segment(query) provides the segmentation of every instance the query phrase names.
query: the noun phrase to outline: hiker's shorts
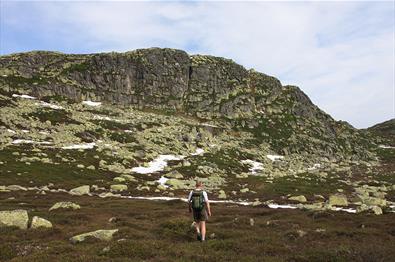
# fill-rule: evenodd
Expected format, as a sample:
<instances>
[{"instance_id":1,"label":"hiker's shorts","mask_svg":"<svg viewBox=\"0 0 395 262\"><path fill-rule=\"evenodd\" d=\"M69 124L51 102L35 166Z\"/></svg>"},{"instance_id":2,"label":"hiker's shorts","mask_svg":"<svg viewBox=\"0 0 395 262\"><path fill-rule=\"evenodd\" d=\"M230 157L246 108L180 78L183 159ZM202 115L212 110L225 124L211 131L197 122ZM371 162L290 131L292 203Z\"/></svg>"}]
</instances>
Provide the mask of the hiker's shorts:
<instances>
[{"instance_id":1,"label":"hiker's shorts","mask_svg":"<svg viewBox=\"0 0 395 262\"><path fill-rule=\"evenodd\" d=\"M193 210L193 217L195 222L206 221L208 220L208 216L205 207L203 210L199 211L197 211Z\"/></svg>"}]
</instances>

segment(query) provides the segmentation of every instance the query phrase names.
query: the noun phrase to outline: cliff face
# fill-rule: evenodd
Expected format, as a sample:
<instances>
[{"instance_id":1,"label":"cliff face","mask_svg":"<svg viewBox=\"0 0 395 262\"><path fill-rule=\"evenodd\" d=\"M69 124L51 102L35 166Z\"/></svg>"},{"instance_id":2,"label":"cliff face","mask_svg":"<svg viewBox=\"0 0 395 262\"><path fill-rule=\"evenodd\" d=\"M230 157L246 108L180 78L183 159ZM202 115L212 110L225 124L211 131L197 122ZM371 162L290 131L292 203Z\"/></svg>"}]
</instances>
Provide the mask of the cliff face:
<instances>
[{"instance_id":1,"label":"cliff face","mask_svg":"<svg viewBox=\"0 0 395 262\"><path fill-rule=\"evenodd\" d=\"M111 53L80 55L71 55L49 52L28 52L0 57L0 87L3 92L27 93L42 98L46 97L63 96L75 101L87 100L87 99L122 105L130 105L139 109L148 108L180 113L190 115L206 121L216 120L228 127L253 133L257 143L261 140L269 141L275 149L284 152L323 152L330 155L334 155L340 152L352 155L366 157L367 137L363 138L357 130L343 123L334 121L330 116L318 108L297 86L281 86L280 81L273 77L251 70L247 70L231 60L217 57L198 55L191 56L180 50L152 48L123 53Z\"/></svg>"}]
</instances>

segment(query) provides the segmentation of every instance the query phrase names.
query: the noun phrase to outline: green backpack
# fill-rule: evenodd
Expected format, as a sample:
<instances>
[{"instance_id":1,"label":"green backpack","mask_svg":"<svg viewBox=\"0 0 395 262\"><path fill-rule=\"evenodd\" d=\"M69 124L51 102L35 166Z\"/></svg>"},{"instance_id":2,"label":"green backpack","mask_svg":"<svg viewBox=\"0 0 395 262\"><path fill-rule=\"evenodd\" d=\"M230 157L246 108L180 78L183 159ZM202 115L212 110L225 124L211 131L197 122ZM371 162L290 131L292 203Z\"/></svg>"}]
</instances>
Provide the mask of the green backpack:
<instances>
[{"instance_id":1,"label":"green backpack","mask_svg":"<svg viewBox=\"0 0 395 262\"><path fill-rule=\"evenodd\" d=\"M204 206L204 200L203 191L193 191L191 198L191 205L194 211L199 211L203 210Z\"/></svg>"}]
</instances>

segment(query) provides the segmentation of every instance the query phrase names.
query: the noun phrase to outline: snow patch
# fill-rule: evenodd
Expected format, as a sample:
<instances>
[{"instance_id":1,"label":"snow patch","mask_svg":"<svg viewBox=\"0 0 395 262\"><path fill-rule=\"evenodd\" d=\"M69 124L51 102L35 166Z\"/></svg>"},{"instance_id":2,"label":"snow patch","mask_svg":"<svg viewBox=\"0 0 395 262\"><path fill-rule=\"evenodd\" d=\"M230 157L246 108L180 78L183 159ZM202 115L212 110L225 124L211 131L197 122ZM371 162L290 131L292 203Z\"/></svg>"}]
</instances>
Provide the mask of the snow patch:
<instances>
[{"instance_id":1,"label":"snow patch","mask_svg":"<svg viewBox=\"0 0 395 262\"><path fill-rule=\"evenodd\" d=\"M339 211L343 211L349 213L356 213L356 210L351 208L346 208L336 207L332 210Z\"/></svg>"},{"instance_id":2,"label":"snow patch","mask_svg":"<svg viewBox=\"0 0 395 262\"><path fill-rule=\"evenodd\" d=\"M16 133L14 130L8 129L7 130L8 132L14 134Z\"/></svg>"},{"instance_id":3,"label":"snow patch","mask_svg":"<svg viewBox=\"0 0 395 262\"><path fill-rule=\"evenodd\" d=\"M379 145L379 148L388 149L394 149L395 147L386 145Z\"/></svg>"},{"instance_id":4,"label":"snow patch","mask_svg":"<svg viewBox=\"0 0 395 262\"><path fill-rule=\"evenodd\" d=\"M272 203L267 205L269 206L267 207L274 209L282 209L286 208L291 209L295 209L298 207L291 205L284 205Z\"/></svg>"},{"instance_id":5,"label":"snow patch","mask_svg":"<svg viewBox=\"0 0 395 262\"><path fill-rule=\"evenodd\" d=\"M62 149L94 149L92 148L96 145L93 141L93 143L77 144L67 146L63 146Z\"/></svg>"},{"instance_id":6,"label":"snow patch","mask_svg":"<svg viewBox=\"0 0 395 262\"><path fill-rule=\"evenodd\" d=\"M168 186L164 184L169 180L169 179L163 176L161 176L156 182L160 184L161 185L162 185L167 188L168 188Z\"/></svg>"},{"instance_id":7,"label":"snow patch","mask_svg":"<svg viewBox=\"0 0 395 262\"><path fill-rule=\"evenodd\" d=\"M202 155L204 152L205 151L201 148L197 148L195 152L190 154L194 156L197 155Z\"/></svg>"},{"instance_id":8,"label":"snow patch","mask_svg":"<svg viewBox=\"0 0 395 262\"><path fill-rule=\"evenodd\" d=\"M37 141L22 139L17 139L13 141L12 144L52 144L51 142L45 141Z\"/></svg>"},{"instance_id":9,"label":"snow patch","mask_svg":"<svg viewBox=\"0 0 395 262\"><path fill-rule=\"evenodd\" d=\"M46 107L57 110L64 109L64 107L49 103L42 101L39 102L41 103L37 103L34 105L43 106L41 107Z\"/></svg>"},{"instance_id":10,"label":"snow patch","mask_svg":"<svg viewBox=\"0 0 395 262\"><path fill-rule=\"evenodd\" d=\"M13 94L12 97L17 97L27 99L34 99L32 100L37 99L35 97L27 95L23 95Z\"/></svg>"},{"instance_id":11,"label":"snow patch","mask_svg":"<svg viewBox=\"0 0 395 262\"><path fill-rule=\"evenodd\" d=\"M133 133L133 131L131 130L124 130L125 133Z\"/></svg>"},{"instance_id":12,"label":"snow patch","mask_svg":"<svg viewBox=\"0 0 395 262\"><path fill-rule=\"evenodd\" d=\"M84 101L82 101L82 104L90 106L95 106L93 107L100 106L101 106L102 103L100 102L95 102L88 100Z\"/></svg>"},{"instance_id":13,"label":"snow patch","mask_svg":"<svg viewBox=\"0 0 395 262\"><path fill-rule=\"evenodd\" d=\"M20 130L24 133L29 133L29 130Z\"/></svg>"},{"instance_id":14,"label":"snow patch","mask_svg":"<svg viewBox=\"0 0 395 262\"><path fill-rule=\"evenodd\" d=\"M148 163L148 167L141 167L143 166L131 168L133 172L141 174L145 174L154 173L159 171L163 171L164 169L167 165L167 161L174 160L181 160L186 157L182 156L166 155L159 155L157 158L152 161Z\"/></svg>"},{"instance_id":15,"label":"snow patch","mask_svg":"<svg viewBox=\"0 0 395 262\"><path fill-rule=\"evenodd\" d=\"M267 155L267 156L270 160L275 161L281 159L285 158L283 157L285 156L275 155L269 155L271 154Z\"/></svg>"},{"instance_id":16,"label":"snow patch","mask_svg":"<svg viewBox=\"0 0 395 262\"><path fill-rule=\"evenodd\" d=\"M259 171L260 171L264 169L263 166L263 164L259 162L248 159L246 160L245 160L240 161L244 164L248 164L252 166L252 167L249 168L249 170L252 174L256 174L258 170Z\"/></svg>"}]
</instances>

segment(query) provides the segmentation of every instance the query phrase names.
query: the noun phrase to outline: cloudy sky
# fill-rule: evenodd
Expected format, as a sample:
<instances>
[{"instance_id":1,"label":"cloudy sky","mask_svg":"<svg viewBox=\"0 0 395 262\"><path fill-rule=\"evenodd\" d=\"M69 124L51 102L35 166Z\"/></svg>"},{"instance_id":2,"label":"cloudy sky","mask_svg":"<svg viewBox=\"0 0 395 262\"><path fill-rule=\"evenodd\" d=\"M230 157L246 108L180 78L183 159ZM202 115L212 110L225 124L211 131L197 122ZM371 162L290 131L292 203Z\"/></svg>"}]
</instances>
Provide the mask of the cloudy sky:
<instances>
[{"instance_id":1,"label":"cloudy sky","mask_svg":"<svg viewBox=\"0 0 395 262\"><path fill-rule=\"evenodd\" d=\"M84 53L133 50L137 48L156 47L167 47L183 49L192 54L208 54L230 58L248 68L252 68L280 79L282 83L296 85L309 95L313 102L337 120L344 120L361 129L395 117L394 64L394 54L395 10L393 1L381 2L203 2L104 2L16 1L0 0L0 55L33 50L50 50L68 53Z\"/></svg>"}]
</instances>

